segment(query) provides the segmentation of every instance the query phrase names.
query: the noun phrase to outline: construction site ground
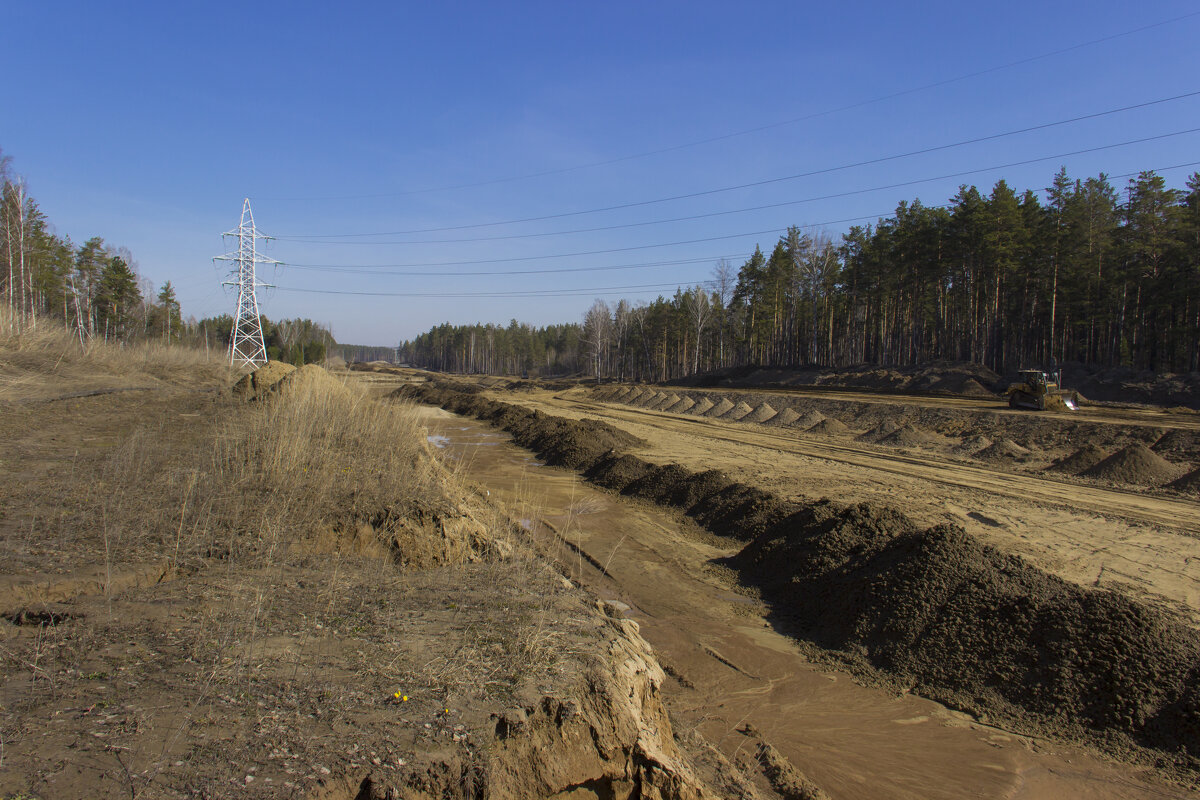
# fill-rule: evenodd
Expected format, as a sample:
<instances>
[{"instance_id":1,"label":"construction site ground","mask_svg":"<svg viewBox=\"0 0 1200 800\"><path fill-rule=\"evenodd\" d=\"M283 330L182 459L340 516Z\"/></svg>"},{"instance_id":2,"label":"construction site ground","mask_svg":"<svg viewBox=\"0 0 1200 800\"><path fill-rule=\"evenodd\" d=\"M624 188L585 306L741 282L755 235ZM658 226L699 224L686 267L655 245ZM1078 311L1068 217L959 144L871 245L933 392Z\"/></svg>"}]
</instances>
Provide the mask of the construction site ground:
<instances>
[{"instance_id":1,"label":"construction site ground","mask_svg":"<svg viewBox=\"0 0 1200 800\"><path fill-rule=\"evenodd\" d=\"M1081 587L1106 589L1154 607L1194 628L1200 618L1200 507L1187 479L1194 471L1197 416L1182 410L1090 407L1076 415L1009 410L1000 399L846 393L837 391L517 384L463 377L451 381L483 397L565 419L603 421L643 442L633 450L642 461L700 472L716 470L785 499L810 502L822 498L896 508L922 526L952 522L988 544ZM768 607L744 593L735 576L717 565L737 552L743 543L712 536L679 514L598 491L563 471L545 468L484 423L429 409L431 436L457 455L469 475L562 539L562 557L593 590L628 605L674 680L665 696L682 729L693 728L734 761L765 739L832 796L912 797L1190 797L1189 781L1084 745L1065 734L1031 735L986 716L964 714L845 669L782 629ZM1108 455L1145 450L1155 456L1131 472L1110 467L1082 476L1072 466L1089 447ZM709 402L725 419L694 413ZM415 371L392 379L423 382L427 376Z\"/></svg>"},{"instance_id":2,"label":"construction site ground","mask_svg":"<svg viewBox=\"0 0 1200 800\"><path fill-rule=\"evenodd\" d=\"M1160 439L1170 432L1200 430L1200 419L1191 414L1145 409L1089 409L1075 414L1010 410L997 400L894 396L851 397L854 404L873 404L879 415L903 425L916 408L935 409L961 419L963 438L971 437L970 419L980 414L1006 416L1022 427L1039 429L1044 440L1069 439L1069 443L1052 445L1029 462L971 460L949 443L896 447L861 441L855 429L833 435L669 412L595 399L593 390L578 388L562 391L492 392L492 396L559 416L602 419L648 442L640 457L659 463L676 463L693 470L720 469L739 480L791 499L812 500L824 497L847 503L879 502L894 506L924 525L953 521L992 545L1018 554L1062 578L1083 585L1115 588L1186 613L1195 622L1200 614L1200 502L1181 493L1077 479L1044 468L1088 443L1080 434L1064 436L1061 431L1088 422L1113 428L1106 441ZM848 403L845 393L803 393L801 402L824 399L826 406ZM707 389L704 395L741 397L745 391ZM1177 467L1181 476L1194 465L1186 461ZM790 394L783 390L764 394L780 396Z\"/></svg>"}]
</instances>

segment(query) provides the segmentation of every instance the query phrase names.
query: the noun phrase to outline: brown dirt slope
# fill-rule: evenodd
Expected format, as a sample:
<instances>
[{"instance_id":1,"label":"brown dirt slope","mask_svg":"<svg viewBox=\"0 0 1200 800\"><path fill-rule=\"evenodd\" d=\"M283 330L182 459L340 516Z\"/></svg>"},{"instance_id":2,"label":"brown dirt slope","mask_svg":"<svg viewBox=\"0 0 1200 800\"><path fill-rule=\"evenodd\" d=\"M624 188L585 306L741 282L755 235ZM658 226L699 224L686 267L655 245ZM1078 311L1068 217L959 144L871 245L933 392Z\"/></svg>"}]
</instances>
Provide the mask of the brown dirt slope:
<instances>
[{"instance_id":1,"label":"brown dirt slope","mask_svg":"<svg viewBox=\"0 0 1200 800\"><path fill-rule=\"evenodd\" d=\"M1109 452L1104 449L1093 444L1087 444L1065 457L1055 462L1047 468L1050 470L1075 475L1079 474L1094 467L1103 461L1109 456Z\"/></svg>"},{"instance_id":2,"label":"brown dirt slope","mask_svg":"<svg viewBox=\"0 0 1200 800\"><path fill-rule=\"evenodd\" d=\"M728 562L773 605L775 622L803 639L867 662L918 691L964 709L994 714L1064 736L1087 735L1109 748L1154 747L1191 770L1200 764L1200 635L1168 613L1113 592L1082 588L1053 577L1018 558L986 546L955 525L921 528L897 511L865 504L847 507L830 502L791 503L713 472L693 474L676 465L642 466L630 454L612 450L588 463L573 463L594 481L613 490L681 508L713 533L736 537L747 544ZM587 438L589 433L566 424L545 438L525 436L521 443L546 457L563 448L559 436ZM401 389L401 396L420 398L452 410L470 408L470 403L444 392Z\"/></svg>"},{"instance_id":3,"label":"brown dirt slope","mask_svg":"<svg viewBox=\"0 0 1200 800\"><path fill-rule=\"evenodd\" d=\"M306 366L260 402L246 403L208 382L181 391L90 396L56 402L0 407L0 438L6 440L0 558L0 797L177 798L319 798L594 796L627 798L636 786L648 795L690 800L708 797L677 746L660 696L664 675L634 625L580 593L534 552L518 527L434 460L408 408L366 401L338 380ZM584 425L590 440L610 434ZM613 432L612 444L627 446L629 438Z\"/></svg>"}]
</instances>

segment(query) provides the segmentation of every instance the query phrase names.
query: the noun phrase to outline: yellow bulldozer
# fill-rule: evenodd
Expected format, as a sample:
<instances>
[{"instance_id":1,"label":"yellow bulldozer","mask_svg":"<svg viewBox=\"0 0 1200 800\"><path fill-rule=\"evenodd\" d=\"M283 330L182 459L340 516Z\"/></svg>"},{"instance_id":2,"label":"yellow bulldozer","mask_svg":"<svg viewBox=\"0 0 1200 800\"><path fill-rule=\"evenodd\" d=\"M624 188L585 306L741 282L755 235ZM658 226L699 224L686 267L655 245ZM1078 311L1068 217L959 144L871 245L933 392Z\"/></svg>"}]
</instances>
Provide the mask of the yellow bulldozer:
<instances>
[{"instance_id":1,"label":"yellow bulldozer","mask_svg":"<svg viewBox=\"0 0 1200 800\"><path fill-rule=\"evenodd\" d=\"M1018 381L1010 385L1007 391L1010 407L1037 410L1051 410L1072 411L1077 408L1078 397L1075 391L1061 389L1061 373L1049 373L1039 370L1021 370Z\"/></svg>"}]
</instances>

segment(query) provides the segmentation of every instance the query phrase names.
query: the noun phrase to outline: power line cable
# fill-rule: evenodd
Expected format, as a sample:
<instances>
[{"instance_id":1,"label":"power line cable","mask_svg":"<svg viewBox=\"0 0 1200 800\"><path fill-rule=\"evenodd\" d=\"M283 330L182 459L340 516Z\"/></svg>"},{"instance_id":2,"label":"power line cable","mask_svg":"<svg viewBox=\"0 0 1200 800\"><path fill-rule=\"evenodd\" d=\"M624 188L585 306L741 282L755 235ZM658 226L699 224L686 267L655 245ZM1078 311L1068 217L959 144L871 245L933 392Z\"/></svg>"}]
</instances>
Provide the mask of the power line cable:
<instances>
[{"instance_id":1,"label":"power line cable","mask_svg":"<svg viewBox=\"0 0 1200 800\"><path fill-rule=\"evenodd\" d=\"M590 209L502 221L400 231L340 234L277 235L275 239L320 243L313 240L358 238L372 236L386 236L471 229L550 220L646 206L780 183L908 158L1065 125L1184 99L1200 95L1200 89L1187 93L1003 132L876 158L784 176L713 189L649 200L632 202ZM771 207L765 206L650 222L635 223L577 231L586 232L694 219ZM410 243L448 243L456 241L487 241L491 239L477 239L420 241ZM561 235L557 233L537 233L502 238L525 238L534 236Z\"/></svg>"},{"instance_id":2,"label":"power line cable","mask_svg":"<svg viewBox=\"0 0 1200 800\"><path fill-rule=\"evenodd\" d=\"M775 233L777 228L670 242L566 253L487 259L455 261L376 265L352 264L291 264L284 262L286 266L314 268L349 267L364 269L379 269L460 266L506 263L597 255L717 241ZM1199 127L1147 137L1014 162L868 188L835 193L776 204L770 207L780 207L840 198L940 181L1064 158L1200 132Z\"/></svg>"},{"instance_id":3,"label":"power line cable","mask_svg":"<svg viewBox=\"0 0 1200 800\"><path fill-rule=\"evenodd\" d=\"M433 293L392 292L308 289L293 287L272 287L284 291L315 294L327 294L365 296L392 296L438 298L481 297L537 297L605 295L619 294L621 289L640 289L636 294L661 288L678 287L684 285L677 282L665 284L646 284L623 287L599 287L587 289L558 289L500 292L477 292L471 293L455 292ZM737 254L732 255L682 260L675 262L655 262L640 264L603 267L542 270L530 272L541 273L593 271L704 262L725 258L738 258ZM467 275L497 275L522 274L527 271L510 272L446 273L370 273L393 275L435 275L446 276ZM1148 170L1155 173L1200 165L1200 161L1194 161ZM1138 176L1146 170L1109 176L1105 178L1121 178ZM715 281L700 281L693 285L712 286ZM927 208L949 208L952 204L944 204Z\"/></svg>"},{"instance_id":4,"label":"power line cable","mask_svg":"<svg viewBox=\"0 0 1200 800\"><path fill-rule=\"evenodd\" d=\"M261 199L303 201L371 199L467 189L554 175L615 164L718 142L807 121L964 81L1104 43L1175 23L1200 15L1197 11L1129 30L957 76L865 100L808 114L803 116L685 143L590 163L470 183L397 192L353 195L282 198L278 197Z\"/></svg>"},{"instance_id":5,"label":"power line cable","mask_svg":"<svg viewBox=\"0 0 1200 800\"><path fill-rule=\"evenodd\" d=\"M390 292L306 289L293 287L275 286L275 290L304 293L319 294L365 296L433 298L494 298L517 297L549 297L586 295L616 291L640 290L645 291L655 291L667 288L679 288L681 284L677 282L671 283L645 284L574 289L558 289L498 292L456 292L438 293ZM697 281L694 285L711 285L714 281Z\"/></svg>"},{"instance_id":6,"label":"power line cable","mask_svg":"<svg viewBox=\"0 0 1200 800\"><path fill-rule=\"evenodd\" d=\"M527 270L479 271L460 271L456 272L434 271L407 271L377 270L365 267L343 267L331 266L327 267L296 265L290 265L298 269L344 273L414 277L468 277L491 276L532 275L637 269L671 266L679 266L716 261L722 258L729 259L742 257L743 253L737 253L696 258L618 265L607 265L592 267L559 268Z\"/></svg>"}]
</instances>

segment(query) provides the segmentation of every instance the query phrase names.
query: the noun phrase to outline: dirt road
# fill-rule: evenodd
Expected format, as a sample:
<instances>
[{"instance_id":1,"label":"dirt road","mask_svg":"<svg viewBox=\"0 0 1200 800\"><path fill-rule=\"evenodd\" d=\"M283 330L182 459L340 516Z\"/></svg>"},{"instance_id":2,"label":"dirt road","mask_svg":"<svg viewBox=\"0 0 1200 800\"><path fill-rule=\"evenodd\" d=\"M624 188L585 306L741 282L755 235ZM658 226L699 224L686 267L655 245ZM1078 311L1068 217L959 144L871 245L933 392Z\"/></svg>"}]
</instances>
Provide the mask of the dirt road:
<instances>
[{"instance_id":1,"label":"dirt road","mask_svg":"<svg viewBox=\"0 0 1200 800\"><path fill-rule=\"evenodd\" d=\"M1106 764L1075 748L1024 739L969 719L928 700L859 686L844 675L817 668L805 660L795 642L764 624L760 606L732 590L727 577L710 569L711 560L734 552L667 512L592 489L566 471L541 467L525 452L506 443L507 436L484 425L430 407L422 409L435 441L453 452L469 476L482 482L537 534L560 546L560 556L575 577L601 596L626 604L674 679L665 694L683 732L693 728L735 762L753 754L759 740L744 733L747 724L833 797L906 798L1140 798L1189 796L1137 768ZM648 453L658 457L671 439L677 451L689 447L684 427L643 423L635 431L656 436ZM540 395L521 402L595 416L602 410L574 399ZM767 447L730 436L691 457L730 460L724 448L767 451ZM801 456L776 449L754 456L773 461ZM622 425L634 429L627 414Z\"/></svg>"},{"instance_id":2,"label":"dirt road","mask_svg":"<svg viewBox=\"0 0 1200 800\"><path fill-rule=\"evenodd\" d=\"M692 470L721 469L737 479L793 499L833 498L843 502L882 502L895 506L922 523L954 522L998 548L1021 555L1042 568L1080 585L1109 587L1171 606L1200 623L1200 502L1070 482L1050 477L949 461L933 453L872 448L847 437L816 436L792 429L732 423L594 401L582 389L563 392L504 393L502 399L561 416L599 418L649 442L641 457L659 463L678 463Z\"/></svg>"}]
</instances>

